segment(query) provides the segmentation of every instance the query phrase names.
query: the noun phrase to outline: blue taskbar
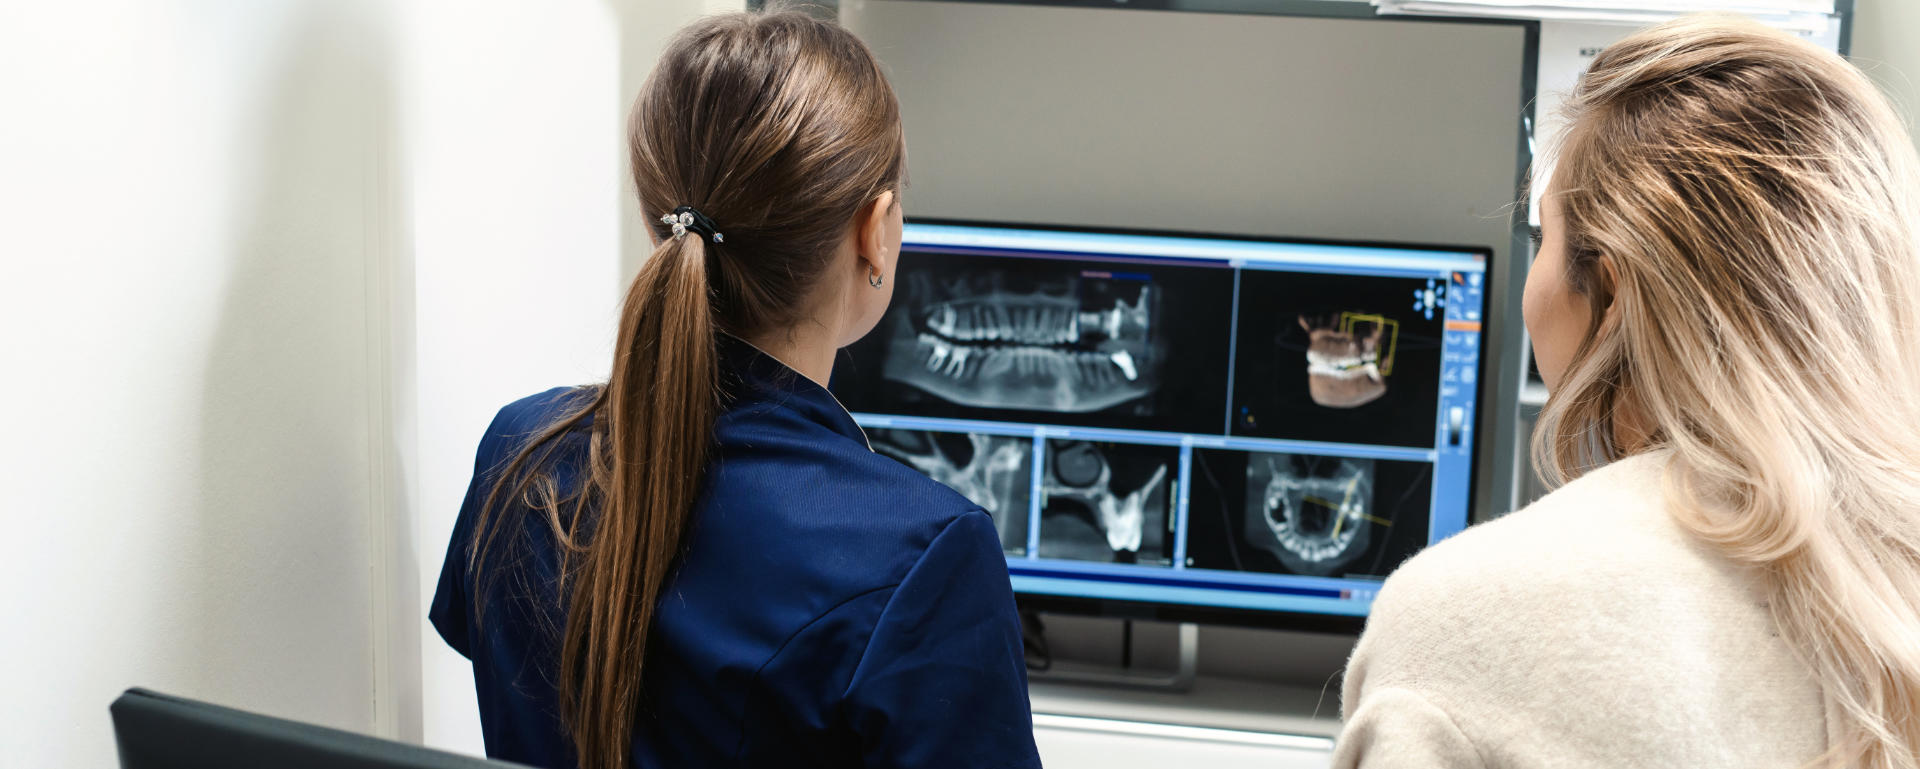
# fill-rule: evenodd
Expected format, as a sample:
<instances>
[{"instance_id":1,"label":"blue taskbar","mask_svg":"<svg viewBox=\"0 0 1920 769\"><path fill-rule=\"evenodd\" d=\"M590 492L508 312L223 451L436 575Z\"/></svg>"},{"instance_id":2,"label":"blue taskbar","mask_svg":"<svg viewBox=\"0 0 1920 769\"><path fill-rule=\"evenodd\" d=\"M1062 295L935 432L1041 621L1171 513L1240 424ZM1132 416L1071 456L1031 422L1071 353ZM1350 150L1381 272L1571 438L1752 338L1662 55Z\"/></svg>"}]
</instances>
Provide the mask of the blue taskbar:
<instances>
[{"instance_id":1,"label":"blue taskbar","mask_svg":"<svg viewBox=\"0 0 1920 769\"><path fill-rule=\"evenodd\" d=\"M837 364L832 388L881 452L957 490L994 516L1015 591L1024 597L1146 604L1173 610L1362 617L1383 579L1408 556L1466 527L1472 495L1488 251L1476 248L1348 244L914 221L905 227L892 304L876 328Z\"/></svg>"}]
</instances>

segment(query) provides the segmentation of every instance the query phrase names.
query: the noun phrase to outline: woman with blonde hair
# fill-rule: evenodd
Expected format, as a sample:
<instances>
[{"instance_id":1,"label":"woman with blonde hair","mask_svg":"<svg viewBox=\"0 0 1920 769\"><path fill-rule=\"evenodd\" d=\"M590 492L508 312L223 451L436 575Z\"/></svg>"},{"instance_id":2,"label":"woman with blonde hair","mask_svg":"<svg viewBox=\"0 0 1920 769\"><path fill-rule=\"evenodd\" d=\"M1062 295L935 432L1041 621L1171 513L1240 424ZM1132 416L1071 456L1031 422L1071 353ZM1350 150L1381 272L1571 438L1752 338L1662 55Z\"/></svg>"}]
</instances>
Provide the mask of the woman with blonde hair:
<instances>
[{"instance_id":1,"label":"woman with blonde hair","mask_svg":"<svg viewBox=\"0 0 1920 769\"><path fill-rule=\"evenodd\" d=\"M1862 74L1835 55L1747 21L1713 16L1683 19L1636 34L1602 52L1575 91L1543 210L1543 243L1526 286L1525 317L1551 395L1534 438L1537 463L1561 488L1525 510L1471 530L1411 560L1388 581L1348 669L1337 767L1462 766L1910 767L1920 763L1920 234L1920 159L1889 103Z\"/></svg>"}]
</instances>

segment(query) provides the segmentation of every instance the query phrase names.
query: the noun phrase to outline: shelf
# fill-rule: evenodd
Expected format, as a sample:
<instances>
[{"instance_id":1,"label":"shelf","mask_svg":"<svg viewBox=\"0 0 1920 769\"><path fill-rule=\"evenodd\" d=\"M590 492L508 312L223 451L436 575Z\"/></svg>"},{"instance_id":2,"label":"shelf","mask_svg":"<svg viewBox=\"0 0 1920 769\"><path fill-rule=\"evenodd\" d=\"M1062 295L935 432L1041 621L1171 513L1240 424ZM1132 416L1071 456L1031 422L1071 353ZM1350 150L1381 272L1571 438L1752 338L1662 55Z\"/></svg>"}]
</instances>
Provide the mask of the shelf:
<instances>
[{"instance_id":1,"label":"shelf","mask_svg":"<svg viewBox=\"0 0 1920 769\"><path fill-rule=\"evenodd\" d=\"M1188 692L1159 691L1035 681L1029 686L1032 709L1037 714L1129 721L1330 739L1339 732L1340 681L1331 679L1324 691L1303 687L1202 676Z\"/></svg>"}]
</instances>

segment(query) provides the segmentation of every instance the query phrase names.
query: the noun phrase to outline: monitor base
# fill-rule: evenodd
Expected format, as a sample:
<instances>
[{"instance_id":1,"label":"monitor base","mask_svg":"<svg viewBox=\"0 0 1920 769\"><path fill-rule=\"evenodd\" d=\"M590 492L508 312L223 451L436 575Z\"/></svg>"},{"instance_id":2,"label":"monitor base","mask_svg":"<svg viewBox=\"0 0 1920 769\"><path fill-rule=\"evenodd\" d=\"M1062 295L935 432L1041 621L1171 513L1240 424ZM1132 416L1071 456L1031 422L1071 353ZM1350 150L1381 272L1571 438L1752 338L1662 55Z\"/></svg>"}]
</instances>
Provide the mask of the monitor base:
<instances>
[{"instance_id":1,"label":"monitor base","mask_svg":"<svg viewBox=\"0 0 1920 769\"><path fill-rule=\"evenodd\" d=\"M1142 670L1125 667L1067 665L1056 665L1044 671L1029 671L1030 680L1057 683L1080 684L1178 692L1190 691L1194 686L1198 670L1198 625L1193 623L1180 623L1178 631L1178 647L1175 667L1171 670Z\"/></svg>"}]
</instances>

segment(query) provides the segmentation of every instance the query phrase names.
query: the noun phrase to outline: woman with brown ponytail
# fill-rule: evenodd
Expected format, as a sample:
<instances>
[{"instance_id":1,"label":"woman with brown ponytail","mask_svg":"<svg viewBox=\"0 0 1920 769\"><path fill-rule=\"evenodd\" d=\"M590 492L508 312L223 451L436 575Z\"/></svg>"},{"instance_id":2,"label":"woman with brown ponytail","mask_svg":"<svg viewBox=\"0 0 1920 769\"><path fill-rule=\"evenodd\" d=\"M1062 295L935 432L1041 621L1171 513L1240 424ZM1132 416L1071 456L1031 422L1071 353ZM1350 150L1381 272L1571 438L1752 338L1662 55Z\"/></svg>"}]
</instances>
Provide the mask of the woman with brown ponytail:
<instances>
[{"instance_id":1,"label":"woman with brown ponytail","mask_svg":"<svg viewBox=\"0 0 1920 769\"><path fill-rule=\"evenodd\" d=\"M1784 34L1730 17L1697 17L1649 29L1604 50L1576 89L1543 209L1543 243L1526 284L1525 319L1551 395L1534 438L1537 464L1566 485L1525 510L1465 532L1406 563L1385 585L1347 672L1338 767L1920 767L1920 158L1889 103L1862 74L1840 58Z\"/></svg>"},{"instance_id":2,"label":"woman with brown ponytail","mask_svg":"<svg viewBox=\"0 0 1920 769\"><path fill-rule=\"evenodd\" d=\"M505 407L481 440L474 479L450 546L430 618L448 643L472 660L488 754L537 766L597 769L740 766L1037 767L1017 617L995 527L979 506L868 448L861 430L825 389L838 349L868 333L889 303L901 234L905 151L897 103L874 57L851 33L797 12L710 17L681 32L653 72L631 114L629 142L635 182L657 245L626 296L611 373L605 385L551 390Z\"/></svg>"}]
</instances>

